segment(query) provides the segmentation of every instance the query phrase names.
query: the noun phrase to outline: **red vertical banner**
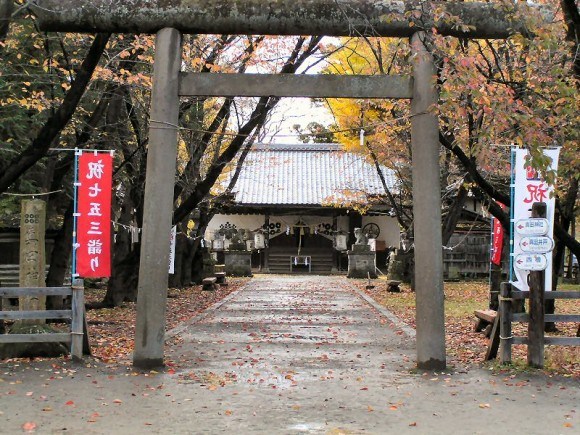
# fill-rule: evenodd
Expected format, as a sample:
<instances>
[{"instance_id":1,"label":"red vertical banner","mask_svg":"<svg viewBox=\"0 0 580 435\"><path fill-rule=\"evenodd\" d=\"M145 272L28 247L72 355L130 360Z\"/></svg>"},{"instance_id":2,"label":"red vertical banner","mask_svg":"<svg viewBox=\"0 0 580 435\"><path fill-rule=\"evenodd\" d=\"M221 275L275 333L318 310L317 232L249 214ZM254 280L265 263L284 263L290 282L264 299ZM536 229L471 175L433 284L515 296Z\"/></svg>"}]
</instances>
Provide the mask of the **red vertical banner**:
<instances>
[{"instance_id":1,"label":"red vertical banner","mask_svg":"<svg viewBox=\"0 0 580 435\"><path fill-rule=\"evenodd\" d=\"M96 153L86 152L79 156L78 166L77 221L76 272L80 278L111 277L111 204L112 182L112 155L105 153Z\"/></svg>"},{"instance_id":2,"label":"red vertical banner","mask_svg":"<svg viewBox=\"0 0 580 435\"><path fill-rule=\"evenodd\" d=\"M499 220L494 217L492 220L493 235L492 246L491 263L500 266L504 241L504 229ZM498 203L501 208L505 210L506 206L502 203Z\"/></svg>"}]
</instances>

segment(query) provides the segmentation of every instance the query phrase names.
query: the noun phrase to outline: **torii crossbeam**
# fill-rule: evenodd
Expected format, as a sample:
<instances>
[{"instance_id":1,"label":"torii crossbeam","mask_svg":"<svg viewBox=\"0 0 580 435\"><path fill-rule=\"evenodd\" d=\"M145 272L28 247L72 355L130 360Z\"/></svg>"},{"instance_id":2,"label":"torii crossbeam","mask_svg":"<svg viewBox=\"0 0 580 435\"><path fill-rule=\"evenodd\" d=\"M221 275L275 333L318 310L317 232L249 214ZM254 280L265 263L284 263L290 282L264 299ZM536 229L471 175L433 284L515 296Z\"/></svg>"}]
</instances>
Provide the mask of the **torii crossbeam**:
<instances>
[{"instance_id":1,"label":"torii crossbeam","mask_svg":"<svg viewBox=\"0 0 580 435\"><path fill-rule=\"evenodd\" d=\"M151 117L138 300L134 364L140 368L163 365L163 355L169 248L176 161L179 95L206 95L218 85L229 95L243 95L248 92L259 92L255 86L251 91L252 78L218 77L207 74L207 79L180 74L181 56L181 33L204 34L245 34L410 37L413 55L413 78L309 78L303 87L292 78L270 77L262 82L265 96L315 96L382 98L411 98L411 127L413 162L413 194L416 272L415 279L416 298L417 364L418 368L440 370L446 367L439 164L438 120L432 109L437 102L437 92L434 82L435 68L432 57L424 45L425 33L435 29L439 34L456 37L489 39L506 38L514 33L526 31L522 24L512 21L514 9L527 6L494 3L352 0L37 0L30 3L42 30L78 32L157 33L152 99Z\"/></svg>"}]
</instances>

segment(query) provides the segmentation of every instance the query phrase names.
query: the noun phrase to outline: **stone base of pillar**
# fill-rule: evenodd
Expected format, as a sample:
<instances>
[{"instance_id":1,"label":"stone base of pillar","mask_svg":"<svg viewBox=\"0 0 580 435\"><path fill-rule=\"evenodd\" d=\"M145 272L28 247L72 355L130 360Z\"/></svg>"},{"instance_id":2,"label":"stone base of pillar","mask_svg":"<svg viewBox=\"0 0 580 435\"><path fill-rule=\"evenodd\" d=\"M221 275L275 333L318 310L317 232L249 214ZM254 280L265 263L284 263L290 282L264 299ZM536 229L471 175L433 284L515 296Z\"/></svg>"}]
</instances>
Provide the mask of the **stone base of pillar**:
<instances>
[{"instance_id":1,"label":"stone base of pillar","mask_svg":"<svg viewBox=\"0 0 580 435\"><path fill-rule=\"evenodd\" d=\"M235 276L252 276L251 263L251 251L224 251L225 269L226 275Z\"/></svg>"},{"instance_id":2,"label":"stone base of pillar","mask_svg":"<svg viewBox=\"0 0 580 435\"><path fill-rule=\"evenodd\" d=\"M357 252L355 251L348 251L348 269L347 278L377 278L376 267L376 255L374 251L366 251L368 252L361 251Z\"/></svg>"}]
</instances>

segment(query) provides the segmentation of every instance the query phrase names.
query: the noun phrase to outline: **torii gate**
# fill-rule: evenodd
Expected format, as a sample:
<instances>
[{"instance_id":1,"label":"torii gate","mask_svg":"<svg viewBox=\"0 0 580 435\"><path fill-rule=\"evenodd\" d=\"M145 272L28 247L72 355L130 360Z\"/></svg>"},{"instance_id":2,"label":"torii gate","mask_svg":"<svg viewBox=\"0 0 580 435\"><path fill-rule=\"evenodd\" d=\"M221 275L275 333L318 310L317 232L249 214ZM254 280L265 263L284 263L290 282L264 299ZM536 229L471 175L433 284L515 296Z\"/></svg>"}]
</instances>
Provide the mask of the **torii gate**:
<instances>
[{"instance_id":1,"label":"torii gate","mask_svg":"<svg viewBox=\"0 0 580 435\"><path fill-rule=\"evenodd\" d=\"M165 312L168 276L169 238L173 207L173 192L176 168L179 96L256 96L362 98L411 98L412 170L416 273L415 278L416 294L417 368L439 370L446 367L442 250L438 120L432 110L438 99L434 78L436 72L432 57L424 45L425 31L434 28L442 35L470 38L498 39L523 30L520 23L509 22L507 10L490 3L353 0L35 0L31 6L38 18L41 29L47 31L131 33L156 33L156 41L142 244L138 296L134 365L144 368L162 366L165 328ZM229 74L181 74L181 33L202 34L242 34L411 37L413 77L379 76L316 76ZM434 19L433 8L443 8L466 25L459 27L443 19Z\"/></svg>"}]
</instances>

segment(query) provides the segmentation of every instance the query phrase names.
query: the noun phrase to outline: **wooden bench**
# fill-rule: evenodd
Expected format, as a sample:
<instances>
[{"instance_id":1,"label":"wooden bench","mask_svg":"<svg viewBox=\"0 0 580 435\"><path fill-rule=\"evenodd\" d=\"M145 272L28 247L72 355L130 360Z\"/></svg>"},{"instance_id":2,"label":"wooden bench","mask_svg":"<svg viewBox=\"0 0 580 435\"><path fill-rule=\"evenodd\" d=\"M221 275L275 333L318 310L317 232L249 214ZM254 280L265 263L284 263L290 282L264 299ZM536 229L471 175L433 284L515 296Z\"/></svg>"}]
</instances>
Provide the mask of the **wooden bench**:
<instances>
[{"instance_id":1,"label":"wooden bench","mask_svg":"<svg viewBox=\"0 0 580 435\"><path fill-rule=\"evenodd\" d=\"M218 284L221 286L226 286L228 285L226 281L226 273L224 272L215 272L214 275L216 279L216 284Z\"/></svg>"},{"instance_id":2,"label":"wooden bench","mask_svg":"<svg viewBox=\"0 0 580 435\"><path fill-rule=\"evenodd\" d=\"M387 292L400 293L400 287L401 281L393 280L388 280L387 283Z\"/></svg>"},{"instance_id":3,"label":"wooden bench","mask_svg":"<svg viewBox=\"0 0 580 435\"><path fill-rule=\"evenodd\" d=\"M484 330L486 337L490 337L493 324L497 316L497 311L493 310L475 310L474 314L477 319L475 323L474 330L476 332L480 332Z\"/></svg>"},{"instance_id":4,"label":"wooden bench","mask_svg":"<svg viewBox=\"0 0 580 435\"><path fill-rule=\"evenodd\" d=\"M217 279L216 277L207 277L202 280L202 290L208 291L212 291L216 290L218 286L217 285L216 283Z\"/></svg>"}]
</instances>

